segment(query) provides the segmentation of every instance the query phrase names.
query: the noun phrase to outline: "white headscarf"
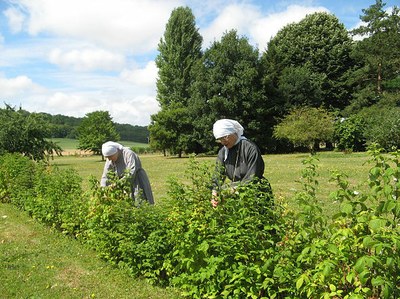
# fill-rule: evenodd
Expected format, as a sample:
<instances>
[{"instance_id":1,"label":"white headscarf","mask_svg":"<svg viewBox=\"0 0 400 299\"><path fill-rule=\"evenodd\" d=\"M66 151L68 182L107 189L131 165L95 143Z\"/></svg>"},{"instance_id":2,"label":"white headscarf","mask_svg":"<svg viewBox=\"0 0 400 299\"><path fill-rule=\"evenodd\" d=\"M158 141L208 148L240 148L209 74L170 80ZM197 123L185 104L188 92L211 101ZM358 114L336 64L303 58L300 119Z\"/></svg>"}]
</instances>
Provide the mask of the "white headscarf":
<instances>
[{"instance_id":1,"label":"white headscarf","mask_svg":"<svg viewBox=\"0 0 400 299\"><path fill-rule=\"evenodd\" d=\"M123 145L120 144L115 142L109 141L107 142L105 142L102 146L102 152L103 156L108 157L114 155L118 150L123 148Z\"/></svg>"},{"instance_id":2,"label":"white headscarf","mask_svg":"<svg viewBox=\"0 0 400 299\"><path fill-rule=\"evenodd\" d=\"M240 124L240 123L234 120L230 119L221 119L217 121L216 121L213 126L213 133L216 139L229 135L236 133L238 137L235 144L239 143L241 140L246 139L243 135L244 129ZM224 162L226 160L228 155L229 149L225 146Z\"/></svg>"},{"instance_id":3,"label":"white headscarf","mask_svg":"<svg viewBox=\"0 0 400 299\"><path fill-rule=\"evenodd\" d=\"M244 129L240 124L240 123L234 120L230 119L220 119L215 122L213 126L213 133L216 139L235 133L238 135L238 140L243 135Z\"/></svg>"}]
</instances>

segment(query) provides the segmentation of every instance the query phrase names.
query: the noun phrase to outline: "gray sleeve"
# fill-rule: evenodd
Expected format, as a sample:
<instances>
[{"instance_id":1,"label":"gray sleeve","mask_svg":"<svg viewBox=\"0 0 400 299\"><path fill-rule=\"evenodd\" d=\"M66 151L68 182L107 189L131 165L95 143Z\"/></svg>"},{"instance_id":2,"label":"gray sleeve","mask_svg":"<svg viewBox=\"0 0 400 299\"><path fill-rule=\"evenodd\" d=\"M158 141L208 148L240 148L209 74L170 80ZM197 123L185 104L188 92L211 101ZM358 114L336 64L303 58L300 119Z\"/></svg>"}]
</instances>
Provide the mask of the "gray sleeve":
<instances>
[{"instance_id":1,"label":"gray sleeve","mask_svg":"<svg viewBox=\"0 0 400 299\"><path fill-rule=\"evenodd\" d=\"M136 175L136 174L140 167L140 163L138 163L136 154L132 151L130 150L125 152L124 153L124 157L126 165L126 170L128 170L130 175L134 178Z\"/></svg>"},{"instance_id":2,"label":"gray sleeve","mask_svg":"<svg viewBox=\"0 0 400 299\"><path fill-rule=\"evenodd\" d=\"M103 187L107 186L107 175L111 165L111 163L108 159L105 163L102 176L101 178L100 185Z\"/></svg>"}]
</instances>

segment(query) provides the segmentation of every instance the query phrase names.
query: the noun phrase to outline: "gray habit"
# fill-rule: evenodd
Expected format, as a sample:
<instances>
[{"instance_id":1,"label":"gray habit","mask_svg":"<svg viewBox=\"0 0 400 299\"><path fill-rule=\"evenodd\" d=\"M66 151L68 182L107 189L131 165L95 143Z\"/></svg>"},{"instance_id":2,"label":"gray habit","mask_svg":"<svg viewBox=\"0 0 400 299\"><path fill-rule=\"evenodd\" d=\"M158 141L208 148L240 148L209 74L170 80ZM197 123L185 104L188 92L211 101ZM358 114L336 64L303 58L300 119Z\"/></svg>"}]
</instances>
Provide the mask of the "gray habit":
<instances>
[{"instance_id":1,"label":"gray habit","mask_svg":"<svg viewBox=\"0 0 400 299\"><path fill-rule=\"evenodd\" d=\"M154 204L154 200L151 187L150 182L147 175L145 171L142 167L141 162L137 154L127 147L122 148L124 149L118 150L119 154L117 160L113 162L107 159L100 182L101 186L107 186L107 173L110 171L115 171L120 178L124 175L125 170L128 170L132 178L132 196L134 199L141 193L146 200L151 204Z\"/></svg>"},{"instance_id":2,"label":"gray habit","mask_svg":"<svg viewBox=\"0 0 400 299\"><path fill-rule=\"evenodd\" d=\"M262 179L265 165L259 148L252 142L246 139L243 139L229 150L226 160L224 160L226 148L224 146L219 150L217 160L217 165L223 165L221 176L220 178L214 180L214 187L220 186L226 176L232 181L231 186L237 185L238 183L243 182L242 183L251 181L255 177Z\"/></svg>"}]
</instances>

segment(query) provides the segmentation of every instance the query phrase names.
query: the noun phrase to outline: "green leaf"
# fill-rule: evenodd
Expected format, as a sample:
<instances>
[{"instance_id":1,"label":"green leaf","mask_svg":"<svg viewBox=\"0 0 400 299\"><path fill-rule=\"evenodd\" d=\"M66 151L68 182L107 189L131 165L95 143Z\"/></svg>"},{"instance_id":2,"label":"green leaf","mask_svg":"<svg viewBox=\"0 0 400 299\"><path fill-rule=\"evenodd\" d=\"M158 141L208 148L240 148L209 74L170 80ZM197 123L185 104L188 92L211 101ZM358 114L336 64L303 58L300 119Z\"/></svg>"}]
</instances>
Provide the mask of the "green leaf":
<instances>
[{"instance_id":1,"label":"green leaf","mask_svg":"<svg viewBox=\"0 0 400 299\"><path fill-rule=\"evenodd\" d=\"M368 224L371 230L375 232L379 231L380 229L385 227L387 221L384 219L376 218L378 219L374 219L370 220Z\"/></svg>"},{"instance_id":2,"label":"green leaf","mask_svg":"<svg viewBox=\"0 0 400 299\"><path fill-rule=\"evenodd\" d=\"M207 253L209 246L208 242L206 241L204 241L197 247L198 251L202 252Z\"/></svg>"},{"instance_id":3,"label":"green leaf","mask_svg":"<svg viewBox=\"0 0 400 299\"><path fill-rule=\"evenodd\" d=\"M296 282L296 289L299 290L302 286L304 282L304 279L302 275Z\"/></svg>"},{"instance_id":4,"label":"green leaf","mask_svg":"<svg viewBox=\"0 0 400 299\"><path fill-rule=\"evenodd\" d=\"M370 178L372 181L377 179L380 174L381 169L379 167L375 167L371 169L370 172Z\"/></svg>"},{"instance_id":5,"label":"green leaf","mask_svg":"<svg viewBox=\"0 0 400 299\"><path fill-rule=\"evenodd\" d=\"M346 280L348 283L352 283L352 281L353 281L355 277L355 273L353 272L349 272L346 276Z\"/></svg>"},{"instance_id":6,"label":"green leaf","mask_svg":"<svg viewBox=\"0 0 400 299\"><path fill-rule=\"evenodd\" d=\"M385 279L383 277L379 276L372 278L371 281L372 286L380 286L385 284Z\"/></svg>"},{"instance_id":7,"label":"green leaf","mask_svg":"<svg viewBox=\"0 0 400 299\"><path fill-rule=\"evenodd\" d=\"M362 271L359 275L360 282L364 285L367 283L370 277L370 271L366 269L367 270Z\"/></svg>"},{"instance_id":8,"label":"green leaf","mask_svg":"<svg viewBox=\"0 0 400 299\"><path fill-rule=\"evenodd\" d=\"M391 211L396 208L397 204L397 202L393 200L391 200L387 202L386 205L386 211L390 212Z\"/></svg>"},{"instance_id":9,"label":"green leaf","mask_svg":"<svg viewBox=\"0 0 400 299\"><path fill-rule=\"evenodd\" d=\"M329 244L328 247L328 251L334 254L337 254L338 252L339 251L337 246L333 244Z\"/></svg>"},{"instance_id":10,"label":"green leaf","mask_svg":"<svg viewBox=\"0 0 400 299\"><path fill-rule=\"evenodd\" d=\"M392 267L394 264L394 259L392 257L388 257L385 264L387 267Z\"/></svg>"},{"instance_id":11,"label":"green leaf","mask_svg":"<svg viewBox=\"0 0 400 299\"><path fill-rule=\"evenodd\" d=\"M351 214L353 210L353 207L351 203L343 203L340 207L340 211L347 214Z\"/></svg>"},{"instance_id":12,"label":"green leaf","mask_svg":"<svg viewBox=\"0 0 400 299\"><path fill-rule=\"evenodd\" d=\"M372 238L371 236L368 236L363 239L363 246L366 248L372 248L376 243L377 245L377 241Z\"/></svg>"}]
</instances>

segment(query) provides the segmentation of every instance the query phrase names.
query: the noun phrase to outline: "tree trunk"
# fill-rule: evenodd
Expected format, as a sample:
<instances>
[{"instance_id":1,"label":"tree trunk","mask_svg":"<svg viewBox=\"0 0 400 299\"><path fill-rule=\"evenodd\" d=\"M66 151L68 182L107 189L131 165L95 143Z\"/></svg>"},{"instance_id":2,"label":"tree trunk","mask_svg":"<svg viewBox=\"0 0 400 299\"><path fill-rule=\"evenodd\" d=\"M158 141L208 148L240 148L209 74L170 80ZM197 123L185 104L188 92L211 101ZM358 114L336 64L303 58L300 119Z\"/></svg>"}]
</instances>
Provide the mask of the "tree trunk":
<instances>
[{"instance_id":1,"label":"tree trunk","mask_svg":"<svg viewBox=\"0 0 400 299\"><path fill-rule=\"evenodd\" d=\"M381 91L381 82L382 80L381 75L381 71L382 65L379 61L378 66L378 70L377 85L377 91L380 95Z\"/></svg>"}]
</instances>

